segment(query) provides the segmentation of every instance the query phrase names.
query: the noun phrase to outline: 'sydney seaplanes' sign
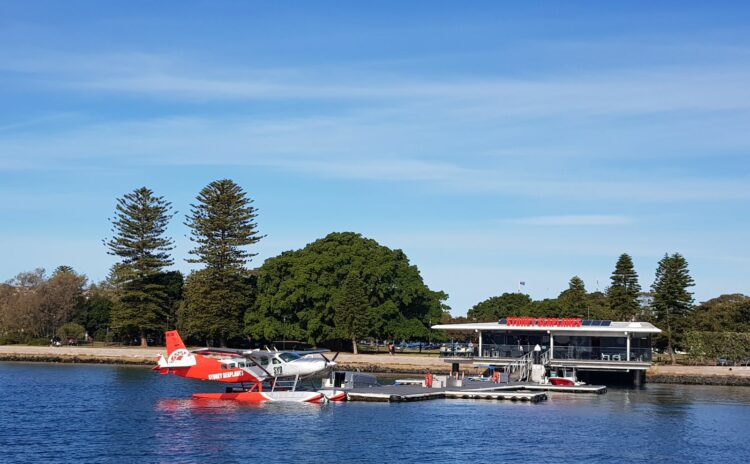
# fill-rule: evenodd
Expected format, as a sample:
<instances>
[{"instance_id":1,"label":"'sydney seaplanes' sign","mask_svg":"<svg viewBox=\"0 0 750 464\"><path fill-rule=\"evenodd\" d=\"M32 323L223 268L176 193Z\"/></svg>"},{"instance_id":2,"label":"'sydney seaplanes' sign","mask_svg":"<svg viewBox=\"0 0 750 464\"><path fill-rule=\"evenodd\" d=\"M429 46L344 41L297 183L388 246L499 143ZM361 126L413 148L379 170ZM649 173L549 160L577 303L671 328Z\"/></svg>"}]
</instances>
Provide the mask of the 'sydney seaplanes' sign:
<instances>
[{"instance_id":1,"label":"'sydney seaplanes' sign","mask_svg":"<svg viewBox=\"0 0 750 464\"><path fill-rule=\"evenodd\" d=\"M578 318L544 318L522 317L506 317L506 325L509 326L536 327L582 327L582 319Z\"/></svg>"},{"instance_id":2,"label":"'sydney seaplanes' sign","mask_svg":"<svg viewBox=\"0 0 750 464\"><path fill-rule=\"evenodd\" d=\"M218 380L224 378L224 379L228 378L241 377L244 372L241 370L234 370L236 371L223 372L225 373L209 374L208 376L208 380Z\"/></svg>"}]
</instances>

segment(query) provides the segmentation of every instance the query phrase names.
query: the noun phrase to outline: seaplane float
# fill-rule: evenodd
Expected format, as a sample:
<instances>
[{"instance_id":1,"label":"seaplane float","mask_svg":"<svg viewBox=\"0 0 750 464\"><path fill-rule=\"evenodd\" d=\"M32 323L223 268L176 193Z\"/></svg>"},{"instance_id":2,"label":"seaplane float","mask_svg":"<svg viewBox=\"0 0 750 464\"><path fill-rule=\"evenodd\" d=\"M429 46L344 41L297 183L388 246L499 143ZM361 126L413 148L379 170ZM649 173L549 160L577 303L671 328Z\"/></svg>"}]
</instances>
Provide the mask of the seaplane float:
<instances>
[{"instance_id":1,"label":"seaplane float","mask_svg":"<svg viewBox=\"0 0 750 464\"><path fill-rule=\"evenodd\" d=\"M247 350L220 348L206 348L189 351L186 347L177 331L166 331L165 335L166 341L166 356L160 354L153 369L163 374L172 374L181 377L236 385L227 387L223 393L194 393L193 399L231 400L256 403L271 402L298 402L317 403L329 401L342 401L346 399L346 392L335 388L327 388L316 391L305 391L297 388L300 380L322 375L336 366L335 360L338 354L330 359L324 354L328 350L298 351Z\"/></svg>"}]
</instances>

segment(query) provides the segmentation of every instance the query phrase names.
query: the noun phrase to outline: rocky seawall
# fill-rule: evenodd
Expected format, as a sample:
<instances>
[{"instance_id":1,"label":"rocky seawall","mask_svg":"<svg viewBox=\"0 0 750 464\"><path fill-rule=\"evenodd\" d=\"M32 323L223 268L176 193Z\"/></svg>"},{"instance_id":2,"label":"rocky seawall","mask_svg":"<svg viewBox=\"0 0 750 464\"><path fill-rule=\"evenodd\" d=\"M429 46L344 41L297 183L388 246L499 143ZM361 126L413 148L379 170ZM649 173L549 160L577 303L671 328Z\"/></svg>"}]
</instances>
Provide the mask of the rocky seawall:
<instances>
[{"instance_id":1,"label":"rocky seawall","mask_svg":"<svg viewBox=\"0 0 750 464\"><path fill-rule=\"evenodd\" d=\"M155 363L154 359L123 357L102 356L80 355L70 355L62 354L58 355L52 354L44 355L30 354L0 353L0 361L31 362L56 363L77 363L100 364L132 365L147 366L153 366Z\"/></svg>"},{"instance_id":2,"label":"rocky seawall","mask_svg":"<svg viewBox=\"0 0 750 464\"><path fill-rule=\"evenodd\" d=\"M713 375L697 375L693 374L673 375L657 374L651 375L647 374L646 379L646 383L678 384L691 385L707 385L730 386L746 386L750 387L750 377L726 375L719 376Z\"/></svg>"}]
</instances>

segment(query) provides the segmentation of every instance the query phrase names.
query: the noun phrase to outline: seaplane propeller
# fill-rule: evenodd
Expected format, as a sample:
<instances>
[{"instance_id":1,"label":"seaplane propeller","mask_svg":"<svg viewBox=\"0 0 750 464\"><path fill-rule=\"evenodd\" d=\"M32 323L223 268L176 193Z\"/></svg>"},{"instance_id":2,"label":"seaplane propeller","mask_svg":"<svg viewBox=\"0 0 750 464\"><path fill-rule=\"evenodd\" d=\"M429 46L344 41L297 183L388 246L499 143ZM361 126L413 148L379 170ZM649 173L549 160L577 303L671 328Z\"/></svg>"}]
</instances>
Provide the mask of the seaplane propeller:
<instances>
[{"instance_id":1,"label":"seaplane propeller","mask_svg":"<svg viewBox=\"0 0 750 464\"><path fill-rule=\"evenodd\" d=\"M332 359L330 359L322 353L320 353L320 354L326 362L327 365L334 363L335 363L337 357L339 356L340 352L336 352Z\"/></svg>"}]
</instances>

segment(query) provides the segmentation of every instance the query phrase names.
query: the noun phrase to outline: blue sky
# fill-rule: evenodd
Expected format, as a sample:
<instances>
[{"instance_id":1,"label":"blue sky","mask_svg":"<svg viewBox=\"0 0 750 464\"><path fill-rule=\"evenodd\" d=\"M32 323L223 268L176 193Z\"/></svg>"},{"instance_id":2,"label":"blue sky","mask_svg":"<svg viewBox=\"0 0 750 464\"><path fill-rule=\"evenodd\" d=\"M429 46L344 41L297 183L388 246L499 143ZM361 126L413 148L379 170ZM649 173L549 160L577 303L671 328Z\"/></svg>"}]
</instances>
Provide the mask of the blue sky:
<instances>
[{"instance_id":1,"label":"blue sky","mask_svg":"<svg viewBox=\"0 0 750 464\"><path fill-rule=\"evenodd\" d=\"M750 293L750 207L750 9L741 2L617 2L370 2L126 2L0 2L0 280L9 279L19 271L68 264L98 281L113 262L101 245L117 197L144 184L169 199L180 213L169 230L177 242L175 268L187 271L188 240L181 219L200 188L215 179L229 177L241 184L257 203L262 240L254 266L284 250L298 248L332 231L353 230L406 252L431 288L447 291L455 316L487 297L516 289L520 280L534 298L557 296L572 275L582 276L589 290L604 289L619 253L632 254L644 288L651 284L657 261L666 252L681 252L689 260L698 301L728 292Z\"/></svg>"}]
</instances>

